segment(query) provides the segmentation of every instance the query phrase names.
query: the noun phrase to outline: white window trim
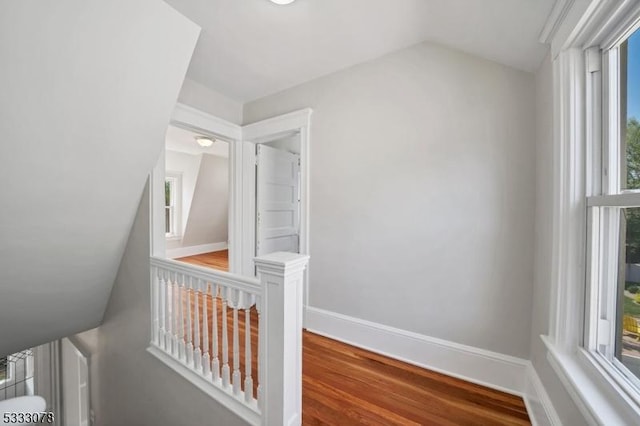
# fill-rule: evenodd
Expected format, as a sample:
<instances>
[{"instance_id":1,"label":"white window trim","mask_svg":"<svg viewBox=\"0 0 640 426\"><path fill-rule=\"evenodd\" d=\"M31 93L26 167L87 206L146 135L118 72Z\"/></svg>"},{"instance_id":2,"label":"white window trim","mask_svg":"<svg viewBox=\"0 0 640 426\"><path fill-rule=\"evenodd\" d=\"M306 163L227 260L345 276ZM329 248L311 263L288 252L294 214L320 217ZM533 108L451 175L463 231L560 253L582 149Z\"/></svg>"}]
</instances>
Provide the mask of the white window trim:
<instances>
[{"instance_id":1,"label":"white window trim","mask_svg":"<svg viewBox=\"0 0 640 426\"><path fill-rule=\"evenodd\" d=\"M174 232L169 234L165 234L166 241L181 240L183 231L182 228L182 172L166 171L165 174L165 182L167 178L174 180L174 194L173 192L174 201L172 221L172 228Z\"/></svg>"},{"instance_id":2,"label":"white window trim","mask_svg":"<svg viewBox=\"0 0 640 426\"><path fill-rule=\"evenodd\" d=\"M636 0L593 0L585 9L585 3L564 1L566 8L548 28L554 28L554 32L546 38L558 53L553 59L554 127L554 192L552 288L549 335L542 338L548 349L548 360L587 420L591 424L640 424L640 408L630 395L627 387L613 376L598 358L583 348L585 310L584 298L589 290L584 288L588 272L586 259L587 249L587 218L586 193L593 193L595 179L587 174L586 164L607 160L590 154L595 151L587 148L600 143L600 109L591 107L589 100L600 89L590 77L601 55L585 54L585 49L591 46L610 47L626 32L622 30L640 17L640 2Z\"/></svg>"}]
</instances>

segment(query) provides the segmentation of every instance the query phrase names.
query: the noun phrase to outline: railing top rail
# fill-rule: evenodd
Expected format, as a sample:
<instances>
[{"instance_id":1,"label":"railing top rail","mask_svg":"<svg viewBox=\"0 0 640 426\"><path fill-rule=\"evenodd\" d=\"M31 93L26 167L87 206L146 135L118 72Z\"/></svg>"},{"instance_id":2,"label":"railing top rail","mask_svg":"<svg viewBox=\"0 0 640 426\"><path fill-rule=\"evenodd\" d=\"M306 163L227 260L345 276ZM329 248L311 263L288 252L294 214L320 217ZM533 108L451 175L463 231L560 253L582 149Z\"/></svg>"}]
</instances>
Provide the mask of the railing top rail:
<instances>
[{"instance_id":1,"label":"railing top rail","mask_svg":"<svg viewBox=\"0 0 640 426\"><path fill-rule=\"evenodd\" d=\"M152 256L150 260L152 266L166 269L173 272L182 273L189 276L224 286L246 291L253 294L262 295L262 288L258 279L235 274L177 261L169 259Z\"/></svg>"}]
</instances>

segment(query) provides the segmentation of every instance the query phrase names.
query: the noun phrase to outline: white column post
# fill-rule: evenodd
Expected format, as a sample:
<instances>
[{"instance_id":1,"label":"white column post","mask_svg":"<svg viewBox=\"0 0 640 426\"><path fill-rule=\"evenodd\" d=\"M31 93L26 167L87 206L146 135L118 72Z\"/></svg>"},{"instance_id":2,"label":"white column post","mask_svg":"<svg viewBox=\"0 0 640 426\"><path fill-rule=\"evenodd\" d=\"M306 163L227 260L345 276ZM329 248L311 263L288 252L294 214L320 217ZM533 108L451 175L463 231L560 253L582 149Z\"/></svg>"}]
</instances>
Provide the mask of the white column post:
<instances>
[{"instance_id":1,"label":"white column post","mask_svg":"<svg viewBox=\"0 0 640 426\"><path fill-rule=\"evenodd\" d=\"M300 425L302 418L302 352L303 274L308 262L309 256L283 252L278 252L255 258L257 273L263 287L264 295L261 299L262 313L259 326L260 354L263 368L259 370L260 384L264 400L262 406L262 423L267 426Z\"/></svg>"}]
</instances>

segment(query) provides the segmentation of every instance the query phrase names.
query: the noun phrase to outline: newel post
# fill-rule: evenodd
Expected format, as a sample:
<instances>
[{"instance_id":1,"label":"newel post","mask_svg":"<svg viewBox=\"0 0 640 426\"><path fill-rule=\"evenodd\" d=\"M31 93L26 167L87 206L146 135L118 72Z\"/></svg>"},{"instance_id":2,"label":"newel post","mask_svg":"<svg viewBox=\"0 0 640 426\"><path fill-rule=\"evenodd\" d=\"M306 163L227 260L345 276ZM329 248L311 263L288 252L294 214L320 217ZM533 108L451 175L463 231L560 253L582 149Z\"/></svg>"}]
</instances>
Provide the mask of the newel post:
<instances>
[{"instance_id":1,"label":"newel post","mask_svg":"<svg viewBox=\"0 0 640 426\"><path fill-rule=\"evenodd\" d=\"M259 370L260 384L258 392L259 403L262 411L262 424L267 426L300 425L302 418L302 328L303 306L303 274L310 256L283 252L278 252L256 258L255 262L258 276L264 289L264 296L260 303L259 358L260 365Z\"/></svg>"}]
</instances>

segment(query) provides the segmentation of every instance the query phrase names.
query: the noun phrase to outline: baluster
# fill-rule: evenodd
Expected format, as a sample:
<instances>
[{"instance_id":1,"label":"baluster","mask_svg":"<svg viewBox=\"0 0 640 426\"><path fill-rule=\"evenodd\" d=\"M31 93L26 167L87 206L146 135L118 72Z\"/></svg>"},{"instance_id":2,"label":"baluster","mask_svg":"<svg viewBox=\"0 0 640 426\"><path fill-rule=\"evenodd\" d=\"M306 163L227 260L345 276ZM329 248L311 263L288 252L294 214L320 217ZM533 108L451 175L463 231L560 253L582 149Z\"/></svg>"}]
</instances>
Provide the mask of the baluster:
<instances>
[{"instance_id":1,"label":"baluster","mask_svg":"<svg viewBox=\"0 0 640 426\"><path fill-rule=\"evenodd\" d=\"M179 328L177 333L178 337L178 343L179 347L178 356L180 360L184 360L185 356L185 341L184 318L184 300L185 296L184 291L185 287L184 282L185 278L183 274L177 274L177 278L178 294L178 308L177 313L179 321Z\"/></svg>"},{"instance_id":2,"label":"baluster","mask_svg":"<svg viewBox=\"0 0 640 426\"><path fill-rule=\"evenodd\" d=\"M213 379L217 381L220 377L220 370L218 340L218 317L217 313L218 295L219 289L217 285L212 283L213 296L212 297L212 318L213 322L212 324L213 346L213 358L212 363L213 375Z\"/></svg>"},{"instance_id":3,"label":"baluster","mask_svg":"<svg viewBox=\"0 0 640 426\"><path fill-rule=\"evenodd\" d=\"M233 376L232 374L233 391L235 395L239 395L241 388L241 375L239 365L239 332L238 319L239 293L238 289L233 289L232 292L233 314Z\"/></svg>"},{"instance_id":4,"label":"baluster","mask_svg":"<svg viewBox=\"0 0 640 426\"><path fill-rule=\"evenodd\" d=\"M194 340L195 351L194 352L194 366L197 371L201 373L202 365L202 361L201 356L202 352L200 346L200 326L199 303L199 297L200 289L202 281L198 278L194 286L194 296L195 300L194 304L195 308Z\"/></svg>"},{"instance_id":5,"label":"baluster","mask_svg":"<svg viewBox=\"0 0 640 426\"><path fill-rule=\"evenodd\" d=\"M164 346L164 299L163 297L164 293L164 289L162 281L162 271L160 268L156 268L156 298L155 302L156 306L156 310L155 327L157 331L156 336L156 340L155 342L160 348Z\"/></svg>"},{"instance_id":6,"label":"baluster","mask_svg":"<svg viewBox=\"0 0 640 426\"><path fill-rule=\"evenodd\" d=\"M172 286L173 290L172 293L173 301L172 299L173 321L174 319L172 338L172 353L174 357L179 358L179 347L178 343L179 339L179 320L180 320L178 311L179 307L180 291L177 280L177 273L173 272L171 274Z\"/></svg>"},{"instance_id":7,"label":"baluster","mask_svg":"<svg viewBox=\"0 0 640 426\"><path fill-rule=\"evenodd\" d=\"M165 350L167 353L171 353L172 324L172 313L171 306L172 300L171 293L172 289L170 280L170 276L167 270L164 272L165 290L165 317L166 321L165 330Z\"/></svg>"},{"instance_id":8,"label":"baluster","mask_svg":"<svg viewBox=\"0 0 640 426\"><path fill-rule=\"evenodd\" d=\"M192 331L193 327L191 307L191 294L193 286L192 277L187 277L188 289L186 292L187 296L187 336L186 357L186 361L188 365L193 366L193 350Z\"/></svg>"},{"instance_id":9,"label":"baluster","mask_svg":"<svg viewBox=\"0 0 640 426\"><path fill-rule=\"evenodd\" d=\"M256 308L258 324L258 340L257 349L258 371L258 379L257 394L258 406L262 411L263 407L263 399L262 390L264 370L264 363L262 353L262 347L264 343L264 332L265 334L264 326L261 320L262 302L261 297L256 297Z\"/></svg>"},{"instance_id":10,"label":"baluster","mask_svg":"<svg viewBox=\"0 0 640 426\"><path fill-rule=\"evenodd\" d=\"M205 291L203 295L203 325L202 329L203 343L203 350L202 361L204 369L203 368L203 373L207 378L211 378L211 365L209 351L209 342L208 309L209 287L209 283L205 281Z\"/></svg>"},{"instance_id":11,"label":"baluster","mask_svg":"<svg viewBox=\"0 0 640 426\"><path fill-rule=\"evenodd\" d=\"M156 298L156 289L158 278L158 268L154 266L151 266L151 271L150 275L151 279L150 286L150 296L151 304L150 308L151 314L151 331L150 342L155 344L157 341L157 336L158 332L157 328L158 320L157 322L158 316L157 312L158 308Z\"/></svg>"},{"instance_id":12,"label":"baluster","mask_svg":"<svg viewBox=\"0 0 640 426\"><path fill-rule=\"evenodd\" d=\"M250 319L251 321L250 309L251 305L247 299L245 310L245 380L244 384L245 400L248 404L253 398L253 391L252 368L252 362L251 355L252 357L251 336L251 326Z\"/></svg>"},{"instance_id":13,"label":"baluster","mask_svg":"<svg viewBox=\"0 0 640 426\"><path fill-rule=\"evenodd\" d=\"M222 368L222 383L225 388L229 386L230 382L230 370L228 360L228 341L227 318L227 297L228 289L224 286L221 293L222 297L222 359L223 363Z\"/></svg>"}]
</instances>

